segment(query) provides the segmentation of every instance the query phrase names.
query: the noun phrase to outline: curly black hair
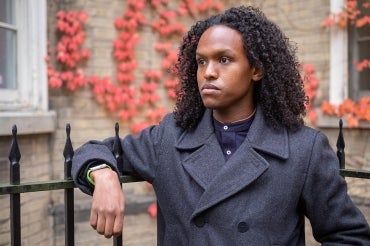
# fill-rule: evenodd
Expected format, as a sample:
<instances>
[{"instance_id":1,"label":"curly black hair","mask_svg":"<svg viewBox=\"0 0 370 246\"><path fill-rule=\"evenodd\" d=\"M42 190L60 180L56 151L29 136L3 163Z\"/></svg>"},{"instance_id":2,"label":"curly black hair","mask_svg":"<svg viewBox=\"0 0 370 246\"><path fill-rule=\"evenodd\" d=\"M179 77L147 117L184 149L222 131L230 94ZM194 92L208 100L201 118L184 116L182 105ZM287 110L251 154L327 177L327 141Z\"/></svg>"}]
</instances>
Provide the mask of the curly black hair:
<instances>
[{"instance_id":1,"label":"curly black hair","mask_svg":"<svg viewBox=\"0 0 370 246\"><path fill-rule=\"evenodd\" d=\"M179 88L177 92L177 100L174 115L177 125L184 129L191 129L196 127L205 110L198 88L197 81L197 74L196 51L199 40L203 33L210 27L216 25L224 25L240 32L243 39L246 56L251 66L261 69L263 76L261 80L256 84L254 92L254 101L262 108L265 119L273 128L278 128L284 126L290 129L297 129L304 124L303 119L308 101L304 91L303 82L299 70L299 64L296 54L296 46L292 44L276 24L267 19L265 15L258 9L250 6L246 7L242 6L228 9L222 14L217 14L195 24L184 37L180 48L178 60L176 67L180 82Z\"/></svg>"}]
</instances>

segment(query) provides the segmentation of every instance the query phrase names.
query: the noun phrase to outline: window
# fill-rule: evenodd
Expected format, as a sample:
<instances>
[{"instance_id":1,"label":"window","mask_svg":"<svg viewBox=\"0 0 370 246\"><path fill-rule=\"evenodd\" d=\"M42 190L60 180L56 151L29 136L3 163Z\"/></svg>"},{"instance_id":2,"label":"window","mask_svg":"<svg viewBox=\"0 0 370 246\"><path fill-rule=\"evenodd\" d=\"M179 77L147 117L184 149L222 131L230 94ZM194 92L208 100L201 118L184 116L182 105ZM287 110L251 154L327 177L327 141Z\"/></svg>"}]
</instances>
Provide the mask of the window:
<instances>
[{"instance_id":1,"label":"window","mask_svg":"<svg viewBox=\"0 0 370 246\"><path fill-rule=\"evenodd\" d=\"M16 32L14 12L14 2L8 0L0 2L0 89L16 89L15 79L16 81L16 65L15 61L16 51Z\"/></svg>"},{"instance_id":2,"label":"window","mask_svg":"<svg viewBox=\"0 0 370 246\"><path fill-rule=\"evenodd\" d=\"M348 25L348 54L349 60L348 64L349 68L349 96L353 99L358 99L366 95L370 95L370 69L366 68L359 72L356 67L356 63L363 61L365 59L370 60L370 26L368 25L359 28L352 25ZM362 15L370 16L370 8L363 8L363 4L366 0L358 0L358 7Z\"/></svg>"},{"instance_id":3,"label":"window","mask_svg":"<svg viewBox=\"0 0 370 246\"><path fill-rule=\"evenodd\" d=\"M46 67L45 59L47 46L46 39L46 22L47 18L46 5L46 0L0 0L0 126L0 136L10 135L13 124L18 125L18 134L33 134L51 132L55 130L55 112L48 111L48 93Z\"/></svg>"},{"instance_id":4,"label":"window","mask_svg":"<svg viewBox=\"0 0 370 246\"><path fill-rule=\"evenodd\" d=\"M0 112L31 111L47 111L47 89L46 66L44 59L46 55L46 0L35 0L31 1L17 0L1 0L0 3Z\"/></svg>"},{"instance_id":5,"label":"window","mask_svg":"<svg viewBox=\"0 0 370 246\"><path fill-rule=\"evenodd\" d=\"M340 104L345 98L349 98L356 100L366 95L370 95L370 69L366 68L360 72L358 70L356 64L366 59L370 60L370 25L365 25L364 27L358 28L353 25L348 25L347 30L336 26L331 27L330 32L330 82L329 101L334 104ZM345 6L345 0L330 0L330 13L337 13L342 12ZM363 8L363 3L368 3L368 0L358 0L357 2L359 7L364 15L370 15L370 8Z\"/></svg>"}]
</instances>

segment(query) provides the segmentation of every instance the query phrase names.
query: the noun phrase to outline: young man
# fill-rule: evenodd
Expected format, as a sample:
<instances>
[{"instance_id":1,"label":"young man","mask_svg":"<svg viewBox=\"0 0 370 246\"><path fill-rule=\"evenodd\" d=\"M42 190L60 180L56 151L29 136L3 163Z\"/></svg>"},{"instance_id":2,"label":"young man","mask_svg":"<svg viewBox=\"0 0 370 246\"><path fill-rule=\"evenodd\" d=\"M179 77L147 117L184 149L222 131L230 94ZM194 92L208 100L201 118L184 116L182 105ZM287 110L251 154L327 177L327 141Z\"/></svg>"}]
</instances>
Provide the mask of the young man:
<instances>
[{"instance_id":1,"label":"young man","mask_svg":"<svg viewBox=\"0 0 370 246\"><path fill-rule=\"evenodd\" d=\"M183 40L180 50L177 69L181 84L174 112L166 116L160 124L143 130L137 138L130 135L122 139L124 172L140 177L153 184L158 203L158 245L305 245L304 216L310 219L315 239L327 245L370 245L370 232L367 222L348 196L344 179L339 175L337 158L324 134L303 125L306 99L294 49L279 28L271 22L257 9L250 7L230 8L223 14L213 16L194 25ZM112 153L113 137L102 142L92 140L76 150L73 161L73 176L77 185L85 192L94 195L90 223L101 234L107 237L120 234L123 226L124 199L118 178L116 162ZM87 175L94 183L88 182Z\"/></svg>"}]
</instances>

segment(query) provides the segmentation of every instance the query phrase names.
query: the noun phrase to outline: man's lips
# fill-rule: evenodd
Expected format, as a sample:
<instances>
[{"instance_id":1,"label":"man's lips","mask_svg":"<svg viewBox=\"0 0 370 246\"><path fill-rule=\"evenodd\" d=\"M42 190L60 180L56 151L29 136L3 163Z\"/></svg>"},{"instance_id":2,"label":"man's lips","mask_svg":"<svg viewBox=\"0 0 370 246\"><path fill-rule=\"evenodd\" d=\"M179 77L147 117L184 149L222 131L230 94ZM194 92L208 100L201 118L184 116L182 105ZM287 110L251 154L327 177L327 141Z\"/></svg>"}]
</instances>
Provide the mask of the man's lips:
<instances>
[{"instance_id":1,"label":"man's lips","mask_svg":"<svg viewBox=\"0 0 370 246\"><path fill-rule=\"evenodd\" d=\"M214 90L218 90L220 89L216 86L212 84L208 83L207 83L203 85L201 89L203 91L208 90L206 91L210 90L208 91Z\"/></svg>"}]
</instances>

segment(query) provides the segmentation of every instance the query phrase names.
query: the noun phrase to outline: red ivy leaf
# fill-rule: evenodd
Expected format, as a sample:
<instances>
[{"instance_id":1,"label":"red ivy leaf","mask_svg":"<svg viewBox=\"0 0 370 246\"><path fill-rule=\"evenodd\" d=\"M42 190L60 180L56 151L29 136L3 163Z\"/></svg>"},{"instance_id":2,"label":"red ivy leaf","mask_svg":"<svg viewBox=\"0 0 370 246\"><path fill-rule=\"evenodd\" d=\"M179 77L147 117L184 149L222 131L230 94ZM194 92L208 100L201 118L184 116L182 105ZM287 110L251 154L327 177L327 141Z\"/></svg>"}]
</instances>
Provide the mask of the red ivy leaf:
<instances>
[{"instance_id":1,"label":"red ivy leaf","mask_svg":"<svg viewBox=\"0 0 370 246\"><path fill-rule=\"evenodd\" d=\"M157 204L154 203L150 205L149 206L147 209L148 214L152 217L156 217L157 215Z\"/></svg>"}]
</instances>

